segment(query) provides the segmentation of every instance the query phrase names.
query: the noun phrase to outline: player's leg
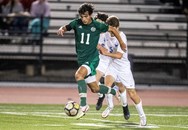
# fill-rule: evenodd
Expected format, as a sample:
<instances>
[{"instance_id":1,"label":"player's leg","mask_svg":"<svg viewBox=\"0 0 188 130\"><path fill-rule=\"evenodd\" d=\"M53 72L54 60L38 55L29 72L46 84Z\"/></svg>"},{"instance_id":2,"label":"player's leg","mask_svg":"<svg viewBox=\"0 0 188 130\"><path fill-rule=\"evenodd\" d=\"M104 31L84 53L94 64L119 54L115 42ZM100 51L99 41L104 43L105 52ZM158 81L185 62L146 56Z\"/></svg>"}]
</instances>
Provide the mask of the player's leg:
<instances>
[{"instance_id":1,"label":"player's leg","mask_svg":"<svg viewBox=\"0 0 188 130\"><path fill-rule=\"evenodd\" d=\"M103 94L105 94L109 93L115 95L116 93L117 92L113 89L111 89L111 88L101 84L102 85L99 85L97 84L95 75L91 76L89 76L89 77L85 79L85 81L93 93L97 93L99 92ZM80 112L78 114L77 119L80 119L83 115L84 117L85 113L89 108L89 107L86 103L86 98L87 94L82 90L81 90L85 84L82 81L82 84L80 84L80 79L78 83L81 86L77 87L79 88L79 93L81 101L80 104L81 104L80 108ZM88 68L90 67L85 67Z\"/></svg>"},{"instance_id":2,"label":"player's leg","mask_svg":"<svg viewBox=\"0 0 188 130\"><path fill-rule=\"evenodd\" d=\"M120 80L125 87L126 85L127 91L130 97L134 103L139 115L140 119L140 125L144 126L145 124L146 126L146 118L145 114L143 110L142 103L140 98L136 92L135 88L135 84L131 70L127 68L127 69L124 70L124 73L119 73Z\"/></svg>"},{"instance_id":3,"label":"player's leg","mask_svg":"<svg viewBox=\"0 0 188 130\"><path fill-rule=\"evenodd\" d=\"M130 113L128 107L127 95L125 86L121 83L120 82L116 82L116 84L119 88L120 93L120 97L123 110L124 117L127 121L130 117Z\"/></svg>"},{"instance_id":4,"label":"player's leg","mask_svg":"<svg viewBox=\"0 0 188 130\"><path fill-rule=\"evenodd\" d=\"M104 118L108 117L111 111L113 110L114 106L113 99L113 95L111 94L106 94L107 106L107 108L103 111L101 116Z\"/></svg>"},{"instance_id":5,"label":"player's leg","mask_svg":"<svg viewBox=\"0 0 188 130\"><path fill-rule=\"evenodd\" d=\"M116 91L115 90L110 88L103 84L98 85L98 83L96 81L96 68L98 65L99 59L97 56L93 61L88 64L90 65L84 65L87 67L88 73L88 77L86 78L85 79L86 82L89 87L93 93L100 93L105 94L110 93L114 95L116 94Z\"/></svg>"},{"instance_id":6,"label":"player's leg","mask_svg":"<svg viewBox=\"0 0 188 130\"><path fill-rule=\"evenodd\" d=\"M77 80L79 94L80 98L80 106L85 106L86 104L87 90L87 85L84 78L87 74L88 72L87 68L84 66L80 66L82 67L78 67L80 68L76 71L75 76L76 82Z\"/></svg>"},{"instance_id":7,"label":"player's leg","mask_svg":"<svg viewBox=\"0 0 188 130\"><path fill-rule=\"evenodd\" d=\"M134 103L135 106L140 118L140 124L141 126L145 126L147 124L146 117L146 116L143 109L142 102L141 98L140 98L135 89L128 89L128 93L130 97Z\"/></svg>"},{"instance_id":8,"label":"player's leg","mask_svg":"<svg viewBox=\"0 0 188 130\"><path fill-rule=\"evenodd\" d=\"M107 94L107 101L108 105L106 109L102 112L102 117L104 118L108 117L110 113L113 109L114 106L113 101L113 95L111 94ZM106 74L105 79L105 84L108 86L113 86L111 85L115 82L115 78L113 77L117 77L114 72L114 76L110 75L111 71L109 71L112 69L109 69L109 70Z\"/></svg>"},{"instance_id":9,"label":"player's leg","mask_svg":"<svg viewBox=\"0 0 188 130\"><path fill-rule=\"evenodd\" d=\"M116 93L115 98L118 102L121 102L120 96L119 87L115 85L112 87L115 91L116 89Z\"/></svg>"},{"instance_id":10,"label":"player's leg","mask_svg":"<svg viewBox=\"0 0 188 130\"><path fill-rule=\"evenodd\" d=\"M98 85L96 81L95 82L87 83L87 84L93 93L98 93L98 92L102 94L110 94L115 95L116 93L116 91L110 87L107 87L107 85L103 85L103 84ZM93 78L95 78L94 76Z\"/></svg>"},{"instance_id":11,"label":"player's leg","mask_svg":"<svg viewBox=\"0 0 188 130\"><path fill-rule=\"evenodd\" d=\"M105 74L102 72L104 69L104 68L101 64L100 66L100 62L99 65L97 68L96 73L97 71L96 76L96 80L99 85L100 85L100 81L101 77ZM96 110L100 110L102 106L103 101L105 97L105 94L98 93L98 99L96 105Z\"/></svg>"},{"instance_id":12,"label":"player's leg","mask_svg":"<svg viewBox=\"0 0 188 130\"><path fill-rule=\"evenodd\" d=\"M100 86L100 81L101 79L104 75L108 67L110 62L105 61L107 60L100 59L100 61L96 69L96 79L97 83L99 83ZM96 110L100 110L102 106L103 101L105 97L105 94L98 93L98 99L96 105Z\"/></svg>"},{"instance_id":13,"label":"player's leg","mask_svg":"<svg viewBox=\"0 0 188 130\"><path fill-rule=\"evenodd\" d=\"M88 71L87 66L83 65L84 66L80 66L78 70L77 70L75 74L75 78L77 82L78 86L78 90L80 98L80 108L79 112L77 116L77 120L78 119L85 115L85 112L89 109L89 105L88 107L86 100L87 96L87 85L84 78L88 73Z\"/></svg>"}]
</instances>

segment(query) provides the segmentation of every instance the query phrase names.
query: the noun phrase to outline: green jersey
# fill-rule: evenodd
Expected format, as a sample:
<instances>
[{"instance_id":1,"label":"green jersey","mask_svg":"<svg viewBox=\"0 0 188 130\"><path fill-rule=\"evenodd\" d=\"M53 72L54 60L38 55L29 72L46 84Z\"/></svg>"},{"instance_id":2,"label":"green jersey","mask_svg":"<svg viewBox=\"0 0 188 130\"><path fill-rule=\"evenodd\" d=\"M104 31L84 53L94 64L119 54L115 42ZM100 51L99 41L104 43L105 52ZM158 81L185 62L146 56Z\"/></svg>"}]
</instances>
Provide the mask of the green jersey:
<instances>
[{"instance_id":1,"label":"green jersey","mask_svg":"<svg viewBox=\"0 0 188 130\"><path fill-rule=\"evenodd\" d=\"M76 50L78 62L79 65L85 64L84 63L92 61L95 57L99 55L98 52L97 48L99 37L101 32L105 32L108 31L108 27L110 27L106 24L98 22L92 19L92 21L90 24L86 25L82 23L81 19L76 19L69 23L67 31L68 29L68 31L72 29L73 29L75 34L75 40Z\"/></svg>"}]
</instances>

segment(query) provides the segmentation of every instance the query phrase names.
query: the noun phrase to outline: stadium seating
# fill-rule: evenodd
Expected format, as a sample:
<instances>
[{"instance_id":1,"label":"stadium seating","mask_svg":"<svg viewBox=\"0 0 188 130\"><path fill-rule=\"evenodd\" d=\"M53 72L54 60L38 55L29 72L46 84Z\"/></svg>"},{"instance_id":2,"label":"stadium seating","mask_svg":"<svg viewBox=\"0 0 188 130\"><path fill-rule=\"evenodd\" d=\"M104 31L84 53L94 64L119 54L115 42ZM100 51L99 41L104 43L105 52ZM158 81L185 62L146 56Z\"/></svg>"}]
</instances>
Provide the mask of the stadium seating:
<instances>
[{"instance_id":1,"label":"stadium seating","mask_svg":"<svg viewBox=\"0 0 188 130\"><path fill-rule=\"evenodd\" d=\"M129 52L136 56L154 56L163 58L164 57L186 57L186 22L184 14L178 14L182 11L178 11L175 13L171 10L179 10L181 8L170 6L166 6L161 4L149 5L144 4L144 1L138 1L134 0L130 2L125 0L123 4L119 1L108 2L104 0L100 1L94 1L96 12L99 11L105 12L111 15L115 15L119 17L121 22L120 21L121 30L125 32L128 38ZM72 19L77 17L77 13L76 11L79 6L83 1L63 1L59 2L52 0L51 3L53 17L63 18L61 19L53 19L51 22L51 27L48 32L55 33L56 31L56 26L60 26L68 23ZM73 39L73 35L71 32L68 37L65 36L61 41L57 40L55 36L53 40L48 37L43 42L47 44L51 44L51 41L57 42L57 44L65 44L74 45L74 40L71 40L70 37Z\"/></svg>"},{"instance_id":2,"label":"stadium seating","mask_svg":"<svg viewBox=\"0 0 188 130\"><path fill-rule=\"evenodd\" d=\"M180 77L186 77L182 71L186 66L186 53L187 46L186 39L187 35L186 33L187 25L185 16L182 12L180 7L175 7L171 5L164 5L156 0L115 0L111 1L107 0L96 0L92 2L95 6L95 10L94 14L98 11L105 12L111 15L115 15L119 17L120 21L121 30L127 35L128 42L129 52L132 56L132 61L135 65L148 64L168 64L177 66L177 69L182 73ZM66 33L64 37L57 36L56 33L58 28L62 25L66 24L71 20L78 17L77 10L81 3L86 2L83 0L73 0L69 1L59 0L48 0L52 9L51 14L50 28L49 28L47 36L42 36L40 40L43 43L38 45L34 44L28 44L26 40L30 39L29 35L9 36L0 36L1 39L10 39L13 41L22 41L24 44L3 44L1 41L0 56L1 59L14 59L31 60L38 61L39 57L43 60L53 60L51 61L58 60L56 61L66 60L75 61L76 59L75 51L74 46L74 37L73 32ZM25 42L23 42L23 38Z\"/></svg>"}]
</instances>

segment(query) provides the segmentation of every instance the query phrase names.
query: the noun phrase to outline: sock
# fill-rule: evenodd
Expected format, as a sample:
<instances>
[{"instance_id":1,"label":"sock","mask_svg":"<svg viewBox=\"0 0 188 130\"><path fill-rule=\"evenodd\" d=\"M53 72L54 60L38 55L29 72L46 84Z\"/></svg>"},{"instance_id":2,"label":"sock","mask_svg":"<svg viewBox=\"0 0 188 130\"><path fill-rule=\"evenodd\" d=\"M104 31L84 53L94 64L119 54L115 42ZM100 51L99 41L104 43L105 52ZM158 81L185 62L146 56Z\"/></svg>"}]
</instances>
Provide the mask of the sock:
<instances>
[{"instance_id":1,"label":"sock","mask_svg":"<svg viewBox=\"0 0 188 130\"><path fill-rule=\"evenodd\" d=\"M102 85L99 85L100 88L99 92L103 94L106 94L111 93L113 95L117 94L115 93L117 92L113 89L111 89L111 88L101 84Z\"/></svg>"},{"instance_id":2,"label":"sock","mask_svg":"<svg viewBox=\"0 0 188 130\"><path fill-rule=\"evenodd\" d=\"M127 104L127 97L126 90L122 93L120 93L121 102L123 107L127 106L128 102Z\"/></svg>"},{"instance_id":3,"label":"sock","mask_svg":"<svg viewBox=\"0 0 188 130\"><path fill-rule=\"evenodd\" d=\"M99 98L102 98L103 96L103 94L99 93L98 94Z\"/></svg>"},{"instance_id":4,"label":"sock","mask_svg":"<svg viewBox=\"0 0 188 130\"><path fill-rule=\"evenodd\" d=\"M103 97L103 94L99 93L98 92L98 97L101 98ZM100 86L101 84L99 81L98 85Z\"/></svg>"},{"instance_id":5,"label":"sock","mask_svg":"<svg viewBox=\"0 0 188 130\"><path fill-rule=\"evenodd\" d=\"M113 88L114 90L119 91L119 87L115 85Z\"/></svg>"},{"instance_id":6,"label":"sock","mask_svg":"<svg viewBox=\"0 0 188 130\"><path fill-rule=\"evenodd\" d=\"M87 86L85 80L79 80L78 82L77 80L79 94L80 98L80 106L84 106L88 103L86 103L87 91Z\"/></svg>"},{"instance_id":7,"label":"sock","mask_svg":"<svg viewBox=\"0 0 188 130\"><path fill-rule=\"evenodd\" d=\"M140 117L145 116L145 114L143 110L142 103L141 99L140 102L141 103L135 104L135 106L136 108Z\"/></svg>"},{"instance_id":8,"label":"sock","mask_svg":"<svg viewBox=\"0 0 188 130\"><path fill-rule=\"evenodd\" d=\"M113 95L111 94L107 94L107 98L105 99L107 99L108 107L113 108L114 107L113 100Z\"/></svg>"}]
</instances>

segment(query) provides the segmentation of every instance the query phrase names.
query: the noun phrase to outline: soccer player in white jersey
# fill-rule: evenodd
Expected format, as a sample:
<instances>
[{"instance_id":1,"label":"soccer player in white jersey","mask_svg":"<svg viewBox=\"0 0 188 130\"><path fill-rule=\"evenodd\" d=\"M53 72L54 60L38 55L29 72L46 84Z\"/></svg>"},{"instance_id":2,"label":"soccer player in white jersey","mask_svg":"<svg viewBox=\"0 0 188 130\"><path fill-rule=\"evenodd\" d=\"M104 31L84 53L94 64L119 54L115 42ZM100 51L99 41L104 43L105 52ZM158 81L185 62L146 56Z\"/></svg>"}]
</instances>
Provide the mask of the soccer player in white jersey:
<instances>
[{"instance_id":1,"label":"soccer player in white jersey","mask_svg":"<svg viewBox=\"0 0 188 130\"><path fill-rule=\"evenodd\" d=\"M115 82L122 83L127 89L127 91L132 101L134 102L136 109L138 112L140 119L140 124L141 126L145 126L146 124L146 116L143 109L142 105L142 101L135 89L135 84L131 69L129 60L128 59L128 51L126 52L123 51L120 47L117 40L116 39L113 35L112 33L104 33L108 36L105 37L109 37L107 39L117 44L117 49L115 53L111 53L106 49L102 47L99 48L100 51L103 55L112 57L114 58L110 64L105 74L105 85L108 86L113 86L111 85ZM116 28L119 28L119 19L115 16L111 16L107 19L106 23ZM102 117L106 117L107 114L108 116L111 110L110 106L109 106L103 111L102 116ZM126 44L127 44L127 40L125 35L123 32L119 32L121 37ZM107 100L111 100L113 99L109 99Z\"/></svg>"},{"instance_id":2,"label":"soccer player in white jersey","mask_svg":"<svg viewBox=\"0 0 188 130\"><path fill-rule=\"evenodd\" d=\"M113 41L117 39L112 38L114 39L111 38L110 33L101 33L100 36L99 43L98 47L100 48L101 46L105 48L111 53L112 53L117 50L119 43ZM100 54L99 56L100 60L97 68L96 69L97 72L96 77L96 81L98 81L99 82L101 78L105 75L105 71L106 72L108 67L114 58ZM130 115L127 102L127 99L126 90L124 86L123 88L121 84L116 84L119 86L115 86L120 88L118 89L120 93L120 98L122 105L124 116L124 117L127 121L130 117ZM104 13L100 12L99 11L95 17L95 19L101 22L105 22L108 17L108 15ZM96 105L96 110L100 110L101 106L102 108L102 103L105 97L105 95L99 93L99 97L98 101ZM111 94L107 94L107 99L109 99L108 105L111 109L112 110L114 106L113 101L113 95ZM106 113L103 117L106 117L110 114ZM126 42L125 40L124 42Z\"/></svg>"}]
</instances>

